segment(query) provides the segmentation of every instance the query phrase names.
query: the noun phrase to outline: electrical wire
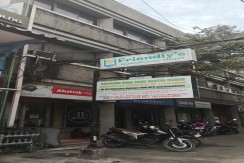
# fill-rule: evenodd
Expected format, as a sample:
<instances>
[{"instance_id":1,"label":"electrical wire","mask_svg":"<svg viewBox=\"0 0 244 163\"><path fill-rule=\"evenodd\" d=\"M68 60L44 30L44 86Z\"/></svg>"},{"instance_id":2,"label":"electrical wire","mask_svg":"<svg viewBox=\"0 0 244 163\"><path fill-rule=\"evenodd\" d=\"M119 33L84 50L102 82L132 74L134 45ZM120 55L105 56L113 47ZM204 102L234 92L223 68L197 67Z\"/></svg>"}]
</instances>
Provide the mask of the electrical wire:
<instances>
[{"instance_id":1,"label":"electrical wire","mask_svg":"<svg viewBox=\"0 0 244 163\"><path fill-rule=\"evenodd\" d=\"M150 5L144 0L141 0L141 1L155 12L166 21L170 24L177 28L179 28L193 32L195 32L195 31L181 27L174 24L165 17L159 12Z\"/></svg>"}]
</instances>

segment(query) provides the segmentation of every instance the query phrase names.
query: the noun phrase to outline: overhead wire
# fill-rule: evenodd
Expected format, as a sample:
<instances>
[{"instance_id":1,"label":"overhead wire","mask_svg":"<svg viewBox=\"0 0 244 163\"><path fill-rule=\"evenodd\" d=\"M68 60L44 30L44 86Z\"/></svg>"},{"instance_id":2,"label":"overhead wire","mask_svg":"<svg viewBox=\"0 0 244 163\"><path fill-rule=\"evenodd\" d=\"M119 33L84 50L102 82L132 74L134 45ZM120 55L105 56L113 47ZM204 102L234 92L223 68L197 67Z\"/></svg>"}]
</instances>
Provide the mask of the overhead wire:
<instances>
[{"instance_id":1,"label":"overhead wire","mask_svg":"<svg viewBox=\"0 0 244 163\"><path fill-rule=\"evenodd\" d=\"M155 12L166 21L173 26L179 28L193 32L195 32L195 31L185 28L179 26L174 24L170 21L164 16L150 5L144 0L141 0L141 1Z\"/></svg>"}]
</instances>

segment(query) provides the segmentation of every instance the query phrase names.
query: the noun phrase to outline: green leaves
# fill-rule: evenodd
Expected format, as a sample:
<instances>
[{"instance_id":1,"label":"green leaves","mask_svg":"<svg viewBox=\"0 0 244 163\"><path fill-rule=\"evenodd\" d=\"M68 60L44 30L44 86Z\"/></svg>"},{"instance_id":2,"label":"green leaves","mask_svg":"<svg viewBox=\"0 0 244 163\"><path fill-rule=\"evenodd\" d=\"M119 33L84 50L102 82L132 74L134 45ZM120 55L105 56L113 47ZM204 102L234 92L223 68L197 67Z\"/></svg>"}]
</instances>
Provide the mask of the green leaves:
<instances>
[{"instance_id":1,"label":"green leaves","mask_svg":"<svg viewBox=\"0 0 244 163\"><path fill-rule=\"evenodd\" d=\"M237 72L244 68L244 40L232 40L230 39L240 38L244 36L244 32L237 30L235 26L222 25L218 25L218 26L207 28L202 29L198 27L194 27L194 29L199 31L195 34L186 34L184 38L177 39L181 44L188 45L192 45L189 47L196 50L198 62L197 63L197 72L202 75L207 74L219 74L220 71L225 72Z\"/></svg>"}]
</instances>

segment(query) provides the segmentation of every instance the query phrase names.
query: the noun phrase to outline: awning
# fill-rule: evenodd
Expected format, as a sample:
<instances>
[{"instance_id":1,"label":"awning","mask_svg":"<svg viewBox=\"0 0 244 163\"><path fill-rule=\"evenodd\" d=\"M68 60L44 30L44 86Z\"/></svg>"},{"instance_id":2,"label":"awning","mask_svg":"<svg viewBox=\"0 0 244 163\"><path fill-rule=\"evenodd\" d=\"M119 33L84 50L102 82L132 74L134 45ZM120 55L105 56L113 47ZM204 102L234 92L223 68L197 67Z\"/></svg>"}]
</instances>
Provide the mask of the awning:
<instances>
[{"instance_id":1,"label":"awning","mask_svg":"<svg viewBox=\"0 0 244 163\"><path fill-rule=\"evenodd\" d=\"M4 58L10 55L15 53L18 49L27 44L33 44L38 43L44 41L52 41L50 42L59 41L64 41L54 37L44 36L46 35L42 34L34 33L34 32L19 28L7 25L0 23L0 37L1 35L0 42L0 58Z\"/></svg>"}]
</instances>

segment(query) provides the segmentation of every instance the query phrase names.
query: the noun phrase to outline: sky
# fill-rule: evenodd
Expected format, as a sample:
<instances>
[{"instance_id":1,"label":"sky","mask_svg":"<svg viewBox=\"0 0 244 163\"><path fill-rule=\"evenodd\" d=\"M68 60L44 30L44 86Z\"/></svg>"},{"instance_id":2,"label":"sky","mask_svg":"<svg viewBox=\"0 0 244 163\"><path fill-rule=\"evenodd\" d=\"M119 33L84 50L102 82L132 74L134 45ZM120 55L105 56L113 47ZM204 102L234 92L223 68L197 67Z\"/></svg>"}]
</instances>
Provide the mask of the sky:
<instances>
[{"instance_id":1,"label":"sky","mask_svg":"<svg viewBox=\"0 0 244 163\"><path fill-rule=\"evenodd\" d=\"M164 23L184 32L189 33L195 33L193 27L197 26L201 28L206 28L218 25L229 25L236 26L238 30L244 31L244 2L241 0L115 0L144 14L154 18ZM145 1L148 5L144 4ZM148 7L151 6L152 8Z\"/></svg>"}]
</instances>

